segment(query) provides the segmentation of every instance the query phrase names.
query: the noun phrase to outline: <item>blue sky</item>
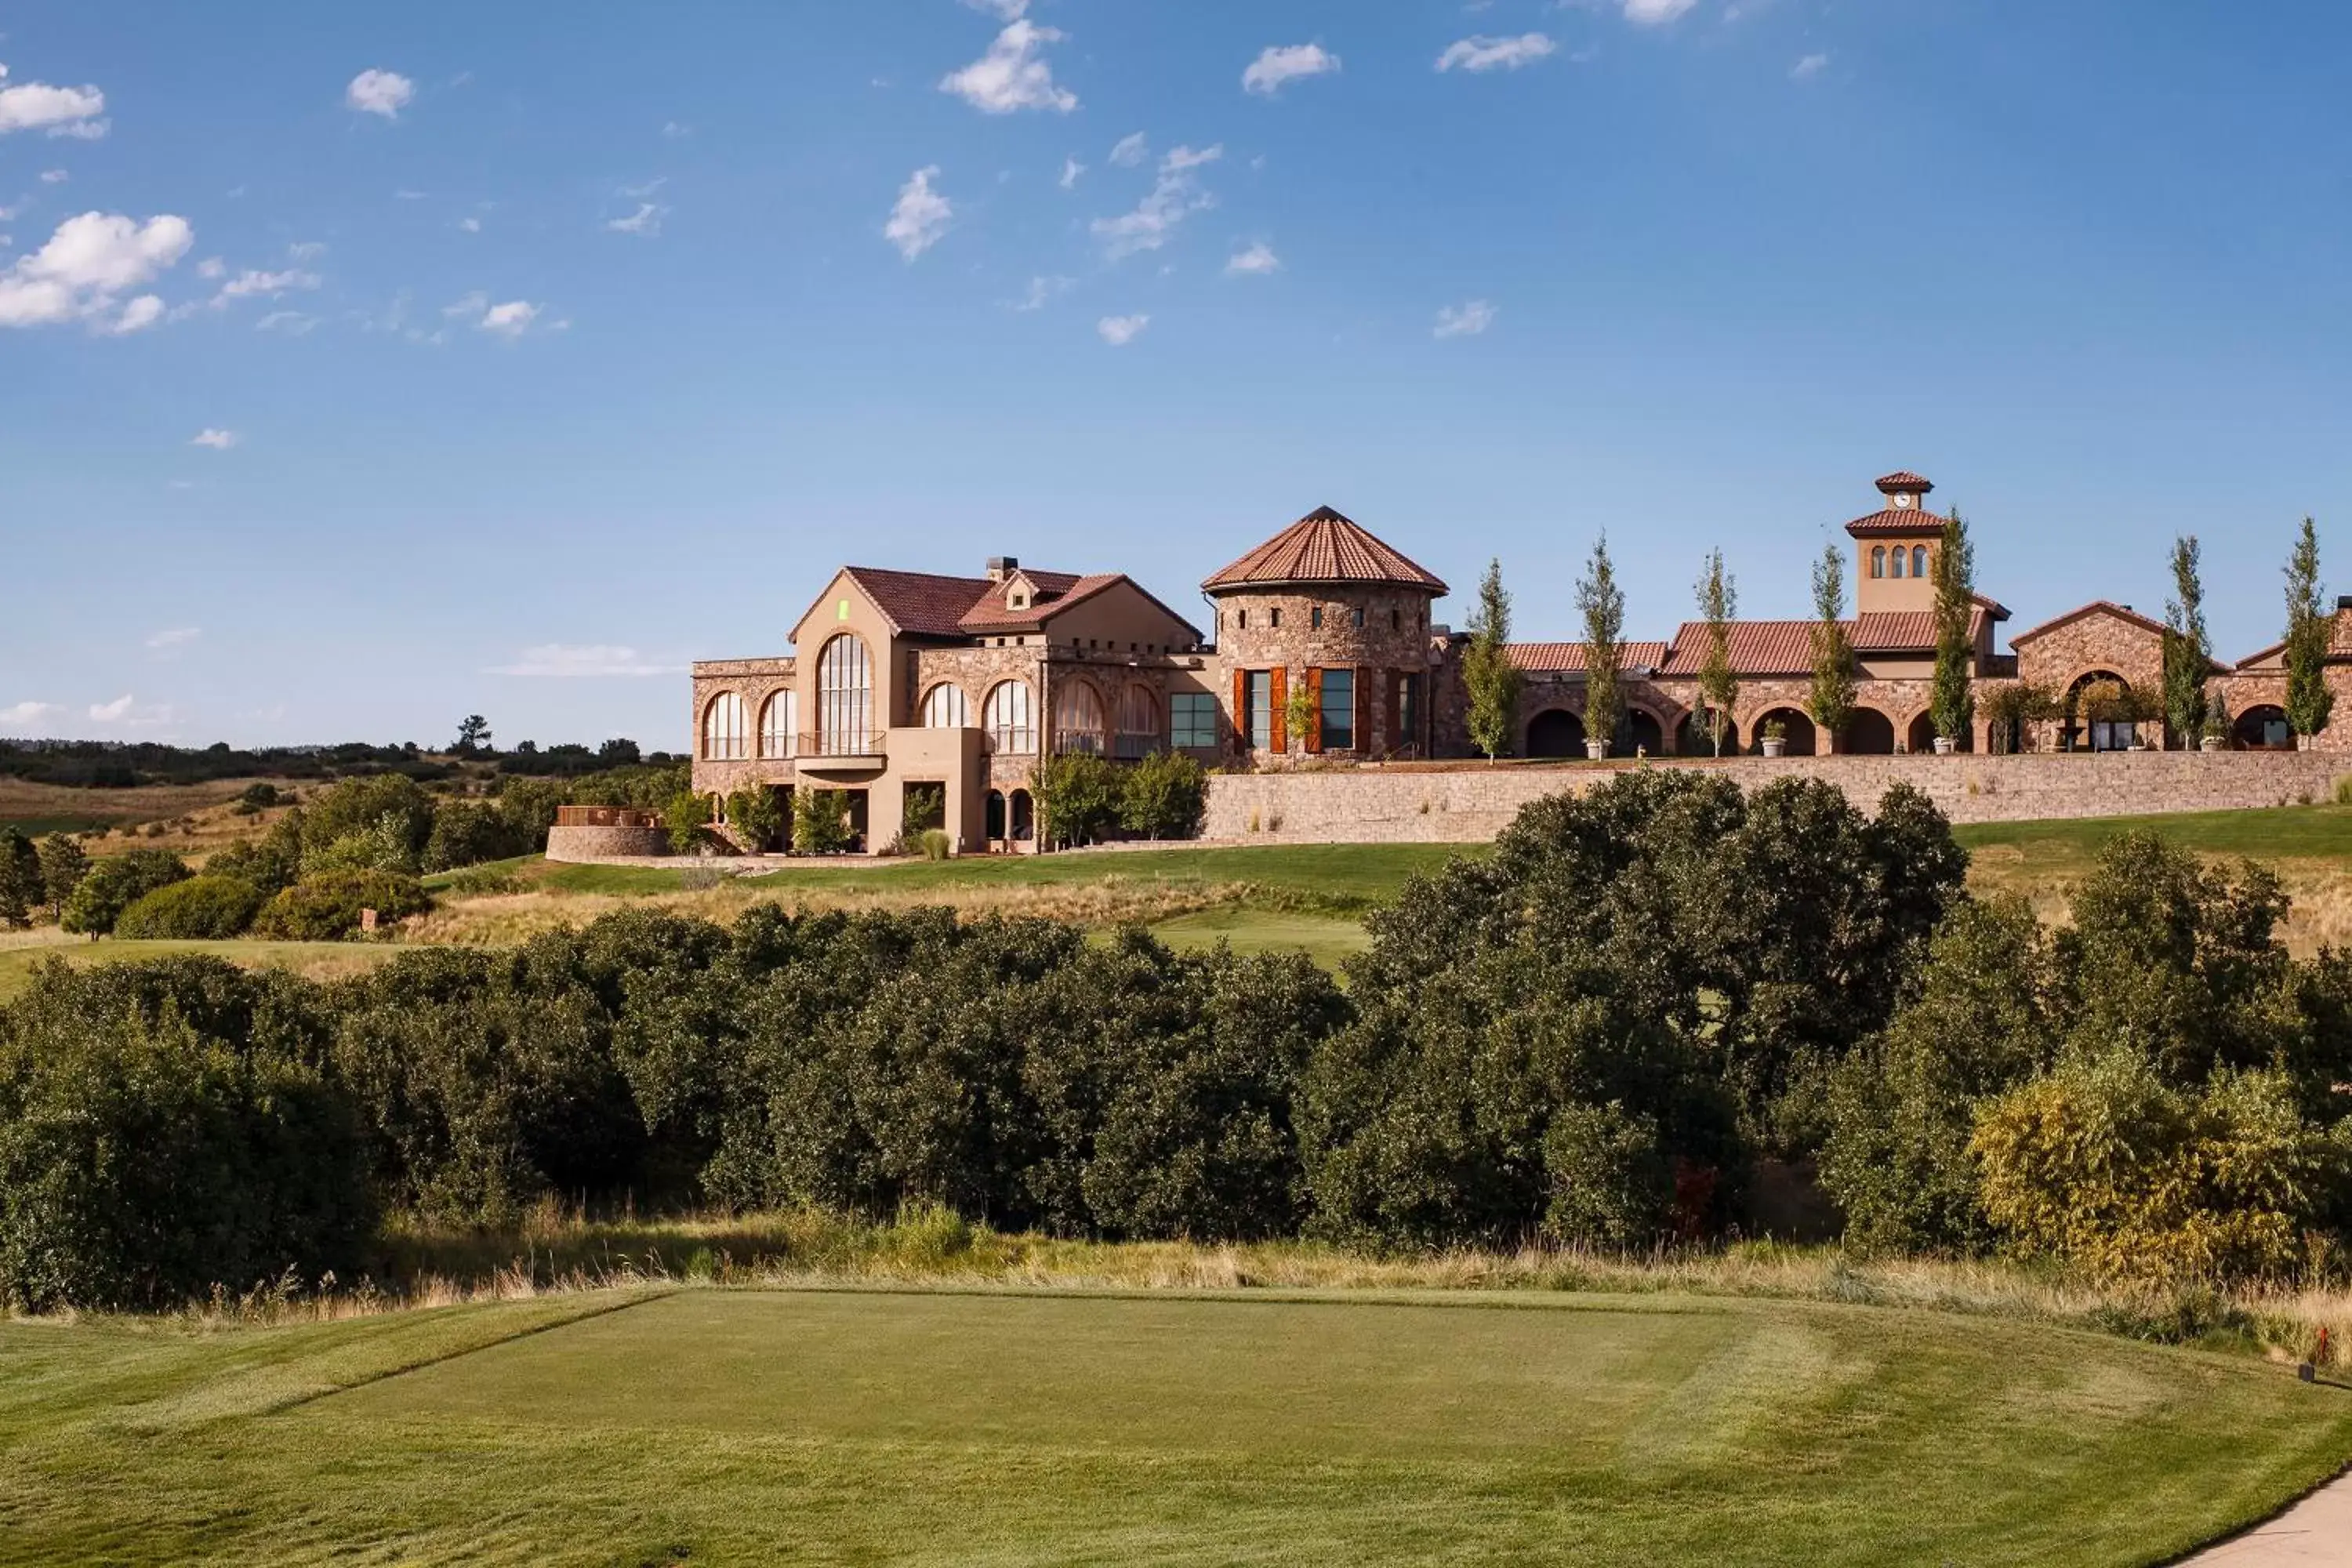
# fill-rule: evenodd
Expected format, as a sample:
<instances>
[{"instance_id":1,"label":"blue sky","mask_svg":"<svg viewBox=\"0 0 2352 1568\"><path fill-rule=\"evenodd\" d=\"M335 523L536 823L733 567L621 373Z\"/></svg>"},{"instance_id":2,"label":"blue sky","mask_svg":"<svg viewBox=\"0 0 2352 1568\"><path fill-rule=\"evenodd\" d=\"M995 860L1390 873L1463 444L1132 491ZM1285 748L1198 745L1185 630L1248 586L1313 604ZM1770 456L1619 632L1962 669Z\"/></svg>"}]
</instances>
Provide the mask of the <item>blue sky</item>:
<instances>
[{"instance_id":1,"label":"blue sky","mask_svg":"<svg viewBox=\"0 0 2352 1568\"><path fill-rule=\"evenodd\" d=\"M0 731L247 742L446 740L463 712L489 714L499 739L686 741L685 661L768 652L838 562L966 572L997 552L1059 569L1127 571L1188 610L1200 578L1316 504L1334 504L1465 589L1499 554L1525 637L1573 636L1572 581L1605 527L1643 636L1685 618L1701 552L1724 548L1748 615L1805 615L1808 563L1892 468L1926 471L1976 527L1980 583L2030 624L2098 595L2160 610L2172 535L2200 535L2218 651L2237 658L2276 635L2280 565L2299 517L2315 513L2336 582L2348 478L2345 11L2314 3L2227 6L2162 0L1590 0L1590 4L873 0L864 5L72 4L0 5Z\"/></svg>"}]
</instances>

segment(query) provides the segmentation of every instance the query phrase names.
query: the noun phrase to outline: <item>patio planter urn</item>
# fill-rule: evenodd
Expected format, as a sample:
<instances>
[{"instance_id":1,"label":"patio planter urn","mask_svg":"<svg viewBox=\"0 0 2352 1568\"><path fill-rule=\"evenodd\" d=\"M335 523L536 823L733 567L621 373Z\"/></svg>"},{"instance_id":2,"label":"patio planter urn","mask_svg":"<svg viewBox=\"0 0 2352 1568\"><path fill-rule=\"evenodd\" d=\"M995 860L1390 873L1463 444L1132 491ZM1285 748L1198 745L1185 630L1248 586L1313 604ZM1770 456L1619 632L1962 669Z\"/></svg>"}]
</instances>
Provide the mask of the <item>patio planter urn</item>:
<instances>
[{"instance_id":1,"label":"patio planter urn","mask_svg":"<svg viewBox=\"0 0 2352 1568\"><path fill-rule=\"evenodd\" d=\"M1588 739L1584 743L1588 759L1593 761L1604 760L1608 754L1609 743L1606 740Z\"/></svg>"},{"instance_id":2,"label":"patio planter urn","mask_svg":"<svg viewBox=\"0 0 2352 1568\"><path fill-rule=\"evenodd\" d=\"M2221 738L2215 736L2206 736L2200 741L2200 751L2206 752L2219 752L2224 749L2224 742Z\"/></svg>"},{"instance_id":3,"label":"patio planter urn","mask_svg":"<svg viewBox=\"0 0 2352 1568\"><path fill-rule=\"evenodd\" d=\"M1956 742L1953 737L1939 735L1934 738L1934 752L1938 755L1951 755L1956 750Z\"/></svg>"},{"instance_id":4,"label":"patio planter urn","mask_svg":"<svg viewBox=\"0 0 2352 1568\"><path fill-rule=\"evenodd\" d=\"M1767 758L1778 758L1785 755L1786 739L1767 737L1760 741L1761 754Z\"/></svg>"}]
</instances>

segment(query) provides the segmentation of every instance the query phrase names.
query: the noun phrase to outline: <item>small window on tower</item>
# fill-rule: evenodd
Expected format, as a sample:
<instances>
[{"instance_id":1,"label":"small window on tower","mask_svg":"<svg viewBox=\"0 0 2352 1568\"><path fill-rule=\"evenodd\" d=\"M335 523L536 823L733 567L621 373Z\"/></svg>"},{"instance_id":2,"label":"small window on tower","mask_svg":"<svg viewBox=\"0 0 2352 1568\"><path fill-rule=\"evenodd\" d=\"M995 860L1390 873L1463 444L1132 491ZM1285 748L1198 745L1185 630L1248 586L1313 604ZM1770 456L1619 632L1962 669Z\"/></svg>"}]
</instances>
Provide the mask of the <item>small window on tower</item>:
<instances>
[{"instance_id":1,"label":"small window on tower","mask_svg":"<svg viewBox=\"0 0 2352 1568\"><path fill-rule=\"evenodd\" d=\"M1912 552L1912 574L1914 578L1923 578L1928 575L1928 550L1924 544L1914 547Z\"/></svg>"},{"instance_id":2,"label":"small window on tower","mask_svg":"<svg viewBox=\"0 0 2352 1568\"><path fill-rule=\"evenodd\" d=\"M1898 546L1892 553L1892 576L1899 580L1906 575L1906 552Z\"/></svg>"},{"instance_id":3,"label":"small window on tower","mask_svg":"<svg viewBox=\"0 0 2352 1568\"><path fill-rule=\"evenodd\" d=\"M1883 579L1886 574L1886 552L1884 546L1873 548L1870 562L1870 574L1874 579Z\"/></svg>"},{"instance_id":4,"label":"small window on tower","mask_svg":"<svg viewBox=\"0 0 2352 1568\"><path fill-rule=\"evenodd\" d=\"M1350 616L1350 624L1353 628L1361 629L1365 624L1365 612L1361 606L1356 606L1351 609Z\"/></svg>"},{"instance_id":5,"label":"small window on tower","mask_svg":"<svg viewBox=\"0 0 2352 1568\"><path fill-rule=\"evenodd\" d=\"M1270 626L1275 629L1278 629L1282 623L1282 611L1278 606L1270 610Z\"/></svg>"},{"instance_id":6,"label":"small window on tower","mask_svg":"<svg viewBox=\"0 0 2352 1568\"><path fill-rule=\"evenodd\" d=\"M1317 605L1310 608L1310 628L1315 629L1321 629L1324 618L1324 614L1322 606Z\"/></svg>"}]
</instances>

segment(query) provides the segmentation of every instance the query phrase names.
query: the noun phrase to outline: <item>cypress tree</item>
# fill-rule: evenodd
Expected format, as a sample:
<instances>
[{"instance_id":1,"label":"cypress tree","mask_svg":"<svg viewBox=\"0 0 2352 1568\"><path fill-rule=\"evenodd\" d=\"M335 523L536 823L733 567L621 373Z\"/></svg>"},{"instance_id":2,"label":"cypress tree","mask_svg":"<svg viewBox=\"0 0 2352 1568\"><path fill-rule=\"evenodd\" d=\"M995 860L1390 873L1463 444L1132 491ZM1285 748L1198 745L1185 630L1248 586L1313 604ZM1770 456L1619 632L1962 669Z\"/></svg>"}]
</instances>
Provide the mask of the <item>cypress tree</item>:
<instances>
[{"instance_id":1,"label":"cypress tree","mask_svg":"<svg viewBox=\"0 0 2352 1568\"><path fill-rule=\"evenodd\" d=\"M2325 663L2331 639L2332 623L2323 608L2315 523L2306 516L2286 570L2287 631L2284 653L2287 673L2285 706L2289 723L2298 737L2314 737L2326 727L2334 699L2325 681Z\"/></svg>"},{"instance_id":2,"label":"cypress tree","mask_svg":"<svg viewBox=\"0 0 2352 1568\"><path fill-rule=\"evenodd\" d=\"M2167 603L2166 630L2163 641L2163 681L2168 728L2184 749L2194 749L2206 720L2208 706L2205 681L2211 657L2201 605L2199 541L2192 535L2177 538L2170 555L2175 591Z\"/></svg>"},{"instance_id":3,"label":"cypress tree","mask_svg":"<svg viewBox=\"0 0 2352 1568\"><path fill-rule=\"evenodd\" d=\"M1721 757L1739 686L1729 659L1727 627L1736 612L1736 584L1724 569L1722 552L1717 548L1710 551L1696 586L1698 607L1707 629L1706 650L1697 681L1706 713L1706 734L1716 755Z\"/></svg>"},{"instance_id":4,"label":"cypress tree","mask_svg":"<svg viewBox=\"0 0 2352 1568\"><path fill-rule=\"evenodd\" d=\"M1587 739L1608 744L1614 737L1624 709L1620 683L1624 595L1614 580L1604 532L1595 544L1587 570L1577 584L1577 601L1582 617L1586 656L1585 723Z\"/></svg>"},{"instance_id":5,"label":"cypress tree","mask_svg":"<svg viewBox=\"0 0 2352 1568\"><path fill-rule=\"evenodd\" d=\"M1945 522L1934 564L1936 651L1930 714L1937 734L1957 743L1968 734L1974 714L1974 700L1970 688L1973 650L1969 635L1973 607L1973 560L1964 521L1956 507Z\"/></svg>"},{"instance_id":6,"label":"cypress tree","mask_svg":"<svg viewBox=\"0 0 2352 1568\"><path fill-rule=\"evenodd\" d=\"M1844 627L1844 558L1833 542L1826 545L1811 574L1816 621L1813 636L1813 673L1808 710L1831 751L1851 721L1856 694L1852 642Z\"/></svg>"},{"instance_id":7,"label":"cypress tree","mask_svg":"<svg viewBox=\"0 0 2352 1568\"><path fill-rule=\"evenodd\" d=\"M1471 740L1490 761L1499 755L1509 742L1516 717L1521 676L1507 656L1511 601L1502 583L1498 559L1493 559L1480 583L1477 605L1470 620L1471 639L1464 658L1464 677L1468 700L1467 725Z\"/></svg>"}]
</instances>

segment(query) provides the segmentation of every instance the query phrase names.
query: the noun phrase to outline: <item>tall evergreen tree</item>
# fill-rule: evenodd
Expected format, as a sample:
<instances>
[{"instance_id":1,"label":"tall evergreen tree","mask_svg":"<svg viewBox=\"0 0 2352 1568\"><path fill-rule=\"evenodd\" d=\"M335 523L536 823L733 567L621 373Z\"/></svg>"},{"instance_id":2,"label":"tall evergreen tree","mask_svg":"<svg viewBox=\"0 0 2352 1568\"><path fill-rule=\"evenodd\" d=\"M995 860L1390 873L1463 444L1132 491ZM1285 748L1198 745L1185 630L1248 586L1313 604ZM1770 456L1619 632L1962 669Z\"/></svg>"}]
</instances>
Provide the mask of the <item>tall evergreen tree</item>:
<instances>
[{"instance_id":1,"label":"tall evergreen tree","mask_svg":"<svg viewBox=\"0 0 2352 1568\"><path fill-rule=\"evenodd\" d=\"M33 843L13 826L0 830L0 925L30 926L32 910L43 902L45 895L38 854Z\"/></svg>"},{"instance_id":2,"label":"tall evergreen tree","mask_svg":"<svg viewBox=\"0 0 2352 1568\"><path fill-rule=\"evenodd\" d=\"M1728 625L1737 613L1736 584L1725 570L1720 547L1710 551L1696 585L1697 606L1706 627L1706 647L1698 679L1707 736L1716 756L1721 756L1730 730L1732 711L1739 687L1728 654Z\"/></svg>"},{"instance_id":3,"label":"tall evergreen tree","mask_svg":"<svg viewBox=\"0 0 2352 1568\"><path fill-rule=\"evenodd\" d=\"M1467 727L1474 744L1492 761L1509 742L1516 718L1521 675L1507 655L1511 601L1503 585L1498 559L1492 559L1480 583L1477 605L1469 623L1471 639L1464 658L1464 678L1468 701Z\"/></svg>"},{"instance_id":4,"label":"tall evergreen tree","mask_svg":"<svg viewBox=\"0 0 2352 1568\"><path fill-rule=\"evenodd\" d=\"M1585 725L1588 741L1612 742L1624 710L1620 680L1622 663L1624 595L1614 578L1604 531L1595 545L1586 571L1577 584L1577 602L1582 617L1586 657Z\"/></svg>"},{"instance_id":5,"label":"tall evergreen tree","mask_svg":"<svg viewBox=\"0 0 2352 1568\"><path fill-rule=\"evenodd\" d=\"M1812 643L1813 670L1808 710L1827 745L1823 749L1832 751L1851 721L1856 695L1853 647L1844 626L1845 597L1843 587L1845 563L1841 551L1833 542L1826 545L1811 574L1816 622Z\"/></svg>"},{"instance_id":6,"label":"tall evergreen tree","mask_svg":"<svg viewBox=\"0 0 2352 1568\"><path fill-rule=\"evenodd\" d=\"M2284 656L2287 672L2285 708L2289 723L2299 738L2315 736L2327 725L2334 699L2325 681L2325 663L2331 641L2332 621L2324 610L2315 523L2306 516L2286 570L2287 626Z\"/></svg>"},{"instance_id":7,"label":"tall evergreen tree","mask_svg":"<svg viewBox=\"0 0 2352 1568\"><path fill-rule=\"evenodd\" d=\"M45 901L60 911L89 869L89 858L79 842L64 832L52 832L39 842L38 854Z\"/></svg>"},{"instance_id":8,"label":"tall evergreen tree","mask_svg":"<svg viewBox=\"0 0 2352 1568\"><path fill-rule=\"evenodd\" d=\"M1936 653L1929 716L1937 735L1957 743L1969 733L1975 711L1971 682L1974 651L1969 636L1973 609L1973 552L1964 521L1956 507L1945 522L1933 566Z\"/></svg>"},{"instance_id":9,"label":"tall evergreen tree","mask_svg":"<svg viewBox=\"0 0 2352 1568\"><path fill-rule=\"evenodd\" d=\"M2164 695L2168 727L2183 749L2194 749L2207 717L2206 679L2211 655L2203 616L2199 541L2191 534L2175 539L2170 562L2175 588L2166 605L2166 630L2162 645Z\"/></svg>"}]
</instances>

